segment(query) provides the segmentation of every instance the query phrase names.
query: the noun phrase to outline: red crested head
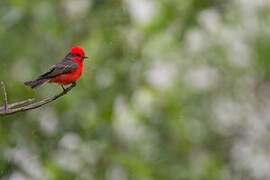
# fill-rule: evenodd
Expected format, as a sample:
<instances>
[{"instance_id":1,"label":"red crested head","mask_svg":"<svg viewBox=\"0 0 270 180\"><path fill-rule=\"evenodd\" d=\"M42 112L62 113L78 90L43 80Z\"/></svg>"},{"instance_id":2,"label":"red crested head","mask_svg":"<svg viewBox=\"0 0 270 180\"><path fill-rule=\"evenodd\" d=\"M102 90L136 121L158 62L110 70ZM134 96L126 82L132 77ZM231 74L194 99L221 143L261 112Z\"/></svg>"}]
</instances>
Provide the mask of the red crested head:
<instances>
[{"instance_id":1,"label":"red crested head","mask_svg":"<svg viewBox=\"0 0 270 180\"><path fill-rule=\"evenodd\" d=\"M84 49L78 46L75 46L70 49L70 53L73 55L84 59L87 58L85 55Z\"/></svg>"}]
</instances>

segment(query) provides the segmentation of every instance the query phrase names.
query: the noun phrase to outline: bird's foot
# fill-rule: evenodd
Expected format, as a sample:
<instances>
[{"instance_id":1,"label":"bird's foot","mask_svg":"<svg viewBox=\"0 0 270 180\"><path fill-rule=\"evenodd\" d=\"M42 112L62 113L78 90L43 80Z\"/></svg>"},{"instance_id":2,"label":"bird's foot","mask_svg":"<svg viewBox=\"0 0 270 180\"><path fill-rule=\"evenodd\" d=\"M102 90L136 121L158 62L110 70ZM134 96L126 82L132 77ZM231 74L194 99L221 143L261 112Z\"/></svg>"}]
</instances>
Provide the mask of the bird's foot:
<instances>
[{"instance_id":1,"label":"bird's foot","mask_svg":"<svg viewBox=\"0 0 270 180\"><path fill-rule=\"evenodd\" d=\"M63 92L66 92L66 88L62 85L61 86L63 90Z\"/></svg>"},{"instance_id":2,"label":"bird's foot","mask_svg":"<svg viewBox=\"0 0 270 180\"><path fill-rule=\"evenodd\" d=\"M65 88L64 85L61 85L62 89L63 89L63 93L66 93L71 89L76 86L76 82L73 82L69 87Z\"/></svg>"}]
</instances>

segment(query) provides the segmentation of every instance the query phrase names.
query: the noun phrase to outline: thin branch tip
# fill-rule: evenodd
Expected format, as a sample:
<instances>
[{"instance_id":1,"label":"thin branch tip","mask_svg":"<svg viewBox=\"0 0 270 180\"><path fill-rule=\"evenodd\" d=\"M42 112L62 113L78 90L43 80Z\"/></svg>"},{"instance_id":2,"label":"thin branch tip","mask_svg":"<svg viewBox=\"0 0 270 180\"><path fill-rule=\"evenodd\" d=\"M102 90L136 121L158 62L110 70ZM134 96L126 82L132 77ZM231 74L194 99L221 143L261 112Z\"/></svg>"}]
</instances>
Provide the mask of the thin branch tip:
<instances>
[{"instance_id":1,"label":"thin branch tip","mask_svg":"<svg viewBox=\"0 0 270 180\"><path fill-rule=\"evenodd\" d=\"M5 113L8 112L8 101L7 96L6 87L3 81L1 81L1 86L3 95L4 109Z\"/></svg>"}]
</instances>

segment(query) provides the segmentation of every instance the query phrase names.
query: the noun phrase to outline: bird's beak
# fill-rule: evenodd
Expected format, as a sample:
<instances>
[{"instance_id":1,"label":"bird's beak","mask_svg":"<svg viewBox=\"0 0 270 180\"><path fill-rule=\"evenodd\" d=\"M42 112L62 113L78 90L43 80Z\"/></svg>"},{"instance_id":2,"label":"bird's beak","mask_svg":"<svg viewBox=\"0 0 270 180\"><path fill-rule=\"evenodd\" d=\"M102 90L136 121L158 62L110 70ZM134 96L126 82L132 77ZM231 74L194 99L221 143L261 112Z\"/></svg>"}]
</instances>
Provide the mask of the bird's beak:
<instances>
[{"instance_id":1,"label":"bird's beak","mask_svg":"<svg viewBox=\"0 0 270 180\"><path fill-rule=\"evenodd\" d=\"M84 56L83 59L88 59L88 57L86 56Z\"/></svg>"}]
</instances>

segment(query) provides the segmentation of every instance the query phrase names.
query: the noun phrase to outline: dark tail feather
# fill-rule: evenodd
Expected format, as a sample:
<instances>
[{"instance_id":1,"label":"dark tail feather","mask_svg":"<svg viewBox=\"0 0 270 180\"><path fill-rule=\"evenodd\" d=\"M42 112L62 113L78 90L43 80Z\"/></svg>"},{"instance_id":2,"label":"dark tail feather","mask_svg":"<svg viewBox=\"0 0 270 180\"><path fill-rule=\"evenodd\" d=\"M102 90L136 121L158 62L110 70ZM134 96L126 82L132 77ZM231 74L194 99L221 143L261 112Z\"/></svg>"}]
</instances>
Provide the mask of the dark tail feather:
<instances>
[{"instance_id":1,"label":"dark tail feather","mask_svg":"<svg viewBox=\"0 0 270 180\"><path fill-rule=\"evenodd\" d=\"M48 81L48 79L38 79L36 80L24 82L25 85L31 87L33 89L37 88L44 84L45 83L49 82Z\"/></svg>"}]
</instances>

